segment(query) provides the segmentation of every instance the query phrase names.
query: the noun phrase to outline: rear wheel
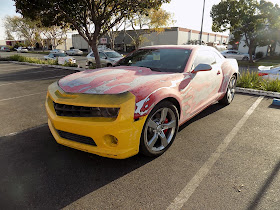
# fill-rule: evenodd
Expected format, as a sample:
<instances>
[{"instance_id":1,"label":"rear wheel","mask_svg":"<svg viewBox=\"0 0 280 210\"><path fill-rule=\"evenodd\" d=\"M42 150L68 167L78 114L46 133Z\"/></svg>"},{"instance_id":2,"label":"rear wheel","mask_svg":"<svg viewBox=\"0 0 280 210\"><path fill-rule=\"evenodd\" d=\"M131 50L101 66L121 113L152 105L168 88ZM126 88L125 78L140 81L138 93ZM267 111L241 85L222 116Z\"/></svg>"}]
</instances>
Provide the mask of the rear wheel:
<instances>
[{"instance_id":1,"label":"rear wheel","mask_svg":"<svg viewBox=\"0 0 280 210\"><path fill-rule=\"evenodd\" d=\"M236 83L237 80L235 75L233 75L230 80L228 85L226 93L223 98L218 102L225 105L226 105L230 104L232 101L235 95Z\"/></svg>"},{"instance_id":2,"label":"rear wheel","mask_svg":"<svg viewBox=\"0 0 280 210\"><path fill-rule=\"evenodd\" d=\"M148 116L143 128L141 137L140 142L140 152L145 155L153 157L158 156L162 154L170 147L174 140L176 136L178 129L178 121L179 117L177 109L171 102L167 101L163 101L156 105Z\"/></svg>"}]
</instances>

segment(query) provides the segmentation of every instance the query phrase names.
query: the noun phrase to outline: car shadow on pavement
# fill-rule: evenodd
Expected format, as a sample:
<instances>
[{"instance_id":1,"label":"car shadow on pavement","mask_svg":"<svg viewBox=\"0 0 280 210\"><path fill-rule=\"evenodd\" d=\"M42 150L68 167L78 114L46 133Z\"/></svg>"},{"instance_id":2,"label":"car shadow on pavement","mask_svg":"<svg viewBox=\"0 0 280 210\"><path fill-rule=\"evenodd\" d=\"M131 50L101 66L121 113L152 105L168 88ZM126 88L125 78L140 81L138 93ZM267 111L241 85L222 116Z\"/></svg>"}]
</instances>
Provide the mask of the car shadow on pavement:
<instances>
[{"instance_id":1,"label":"car shadow on pavement","mask_svg":"<svg viewBox=\"0 0 280 210\"><path fill-rule=\"evenodd\" d=\"M279 109L280 109L280 106L274 105L272 104L268 106L268 108Z\"/></svg>"},{"instance_id":2,"label":"car shadow on pavement","mask_svg":"<svg viewBox=\"0 0 280 210\"><path fill-rule=\"evenodd\" d=\"M9 136L0 137L0 209L59 209L64 207L82 197L148 163L154 159L139 155L123 160L118 160L101 157L62 146L56 143L49 130L47 124L39 127Z\"/></svg>"},{"instance_id":3,"label":"car shadow on pavement","mask_svg":"<svg viewBox=\"0 0 280 210\"><path fill-rule=\"evenodd\" d=\"M196 121L201 119L219 110L224 108L225 106L219 103L216 103L212 105L207 108L191 119L179 127L179 132L181 131L189 125Z\"/></svg>"}]
</instances>

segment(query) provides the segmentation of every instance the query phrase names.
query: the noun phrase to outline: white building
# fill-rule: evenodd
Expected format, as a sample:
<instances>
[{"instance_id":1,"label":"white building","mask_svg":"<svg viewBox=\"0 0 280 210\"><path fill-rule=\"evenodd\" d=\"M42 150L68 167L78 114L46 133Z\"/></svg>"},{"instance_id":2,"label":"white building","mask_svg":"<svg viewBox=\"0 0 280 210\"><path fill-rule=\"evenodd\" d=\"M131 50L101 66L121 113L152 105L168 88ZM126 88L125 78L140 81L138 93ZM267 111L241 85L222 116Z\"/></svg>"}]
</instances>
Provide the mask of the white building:
<instances>
[{"instance_id":1,"label":"white building","mask_svg":"<svg viewBox=\"0 0 280 210\"><path fill-rule=\"evenodd\" d=\"M238 48L237 50L243 53L249 53L249 48L246 46L244 45L246 45L244 39L242 39L239 43ZM255 51L256 52L252 53L256 55L258 52L262 52L264 57L268 55L269 46L265 46L259 47L260 46L256 47ZM279 54L280 52L280 47L277 43L276 47L275 52Z\"/></svg>"},{"instance_id":2,"label":"white building","mask_svg":"<svg viewBox=\"0 0 280 210\"><path fill-rule=\"evenodd\" d=\"M196 40L197 44L200 39L200 31L189 29L177 27L173 27L169 28L165 28L163 32L160 33L151 31L146 29L141 30L141 34L145 37L144 42L139 46L141 47L145 46L158 45L180 45L194 43ZM135 31L131 30L127 30L126 33L124 31L120 31L118 35L115 40L115 49L123 49L126 51L130 51L135 49L135 47L132 43L132 39L129 37L132 36L132 37L136 36ZM222 45L223 43L227 44L229 36L214 33L202 32L202 40L205 44L208 43L214 43L218 45ZM78 34L73 34L72 37L73 47L79 49L86 50L90 48L85 40ZM107 38L107 44L110 48L110 40L108 36L104 36L104 38ZM126 35L127 32L130 36Z\"/></svg>"}]
</instances>

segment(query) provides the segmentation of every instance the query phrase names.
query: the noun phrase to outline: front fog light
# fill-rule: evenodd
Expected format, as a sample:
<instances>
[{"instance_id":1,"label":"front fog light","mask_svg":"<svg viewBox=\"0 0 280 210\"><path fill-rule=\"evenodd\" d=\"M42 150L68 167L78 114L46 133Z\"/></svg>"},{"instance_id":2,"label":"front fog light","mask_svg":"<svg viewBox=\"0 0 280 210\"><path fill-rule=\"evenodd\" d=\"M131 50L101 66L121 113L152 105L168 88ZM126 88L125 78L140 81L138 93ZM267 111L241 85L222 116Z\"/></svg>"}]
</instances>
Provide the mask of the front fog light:
<instances>
[{"instance_id":1,"label":"front fog light","mask_svg":"<svg viewBox=\"0 0 280 210\"><path fill-rule=\"evenodd\" d=\"M105 137L104 135L104 139L106 144L107 145L111 147L116 147L118 144L118 139L114 136L110 135L106 135Z\"/></svg>"}]
</instances>

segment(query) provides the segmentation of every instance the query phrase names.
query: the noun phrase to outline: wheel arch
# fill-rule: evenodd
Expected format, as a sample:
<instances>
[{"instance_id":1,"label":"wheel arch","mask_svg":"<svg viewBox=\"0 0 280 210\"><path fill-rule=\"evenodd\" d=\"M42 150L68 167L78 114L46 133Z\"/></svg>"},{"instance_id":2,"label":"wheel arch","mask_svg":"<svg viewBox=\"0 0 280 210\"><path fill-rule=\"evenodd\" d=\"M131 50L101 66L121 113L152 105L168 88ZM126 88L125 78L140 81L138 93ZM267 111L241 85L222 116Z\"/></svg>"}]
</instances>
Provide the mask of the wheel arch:
<instances>
[{"instance_id":1,"label":"wheel arch","mask_svg":"<svg viewBox=\"0 0 280 210\"><path fill-rule=\"evenodd\" d=\"M172 103L177 109L179 115L178 116L180 120L181 110L181 106L179 102L176 98L172 97L168 97L166 98L165 98L158 102L157 104L162 102L163 101L168 101Z\"/></svg>"}]
</instances>

